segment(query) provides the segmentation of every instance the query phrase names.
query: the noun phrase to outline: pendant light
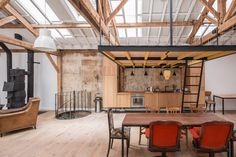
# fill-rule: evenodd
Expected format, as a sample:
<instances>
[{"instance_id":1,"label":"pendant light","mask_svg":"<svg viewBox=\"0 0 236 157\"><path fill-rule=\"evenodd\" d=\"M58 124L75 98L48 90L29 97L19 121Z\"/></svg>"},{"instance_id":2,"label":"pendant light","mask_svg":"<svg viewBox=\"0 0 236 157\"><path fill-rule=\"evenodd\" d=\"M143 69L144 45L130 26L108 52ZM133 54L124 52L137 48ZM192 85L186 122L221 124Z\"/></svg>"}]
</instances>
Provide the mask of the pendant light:
<instances>
[{"instance_id":1,"label":"pendant light","mask_svg":"<svg viewBox=\"0 0 236 157\"><path fill-rule=\"evenodd\" d=\"M133 70L132 70L130 75L133 76L134 76L134 68L133 66Z\"/></svg>"},{"instance_id":2,"label":"pendant light","mask_svg":"<svg viewBox=\"0 0 236 157\"><path fill-rule=\"evenodd\" d=\"M174 70L173 75L174 76L176 76L176 72Z\"/></svg>"},{"instance_id":3,"label":"pendant light","mask_svg":"<svg viewBox=\"0 0 236 157\"><path fill-rule=\"evenodd\" d=\"M171 70L169 69L165 69L163 73L165 80L169 80L171 76Z\"/></svg>"},{"instance_id":4,"label":"pendant light","mask_svg":"<svg viewBox=\"0 0 236 157\"><path fill-rule=\"evenodd\" d=\"M47 51L51 52L56 51L56 46L54 40L51 35L51 31L45 28L42 28L41 30L40 28L39 35L36 39L34 43L34 48L42 51ZM48 16L46 14L46 0L45 1L45 16ZM46 23L46 17L45 18L45 25Z\"/></svg>"},{"instance_id":5,"label":"pendant light","mask_svg":"<svg viewBox=\"0 0 236 157\"><path fill-rule=\"evenodd\" d=\"M163 76L163 73L161 69L160 76Z\"/></svg>"},{"instance_id":6,"label":"pendant light","mask_svg":"<svg viewBox=\"0 0 236 157\"><path fill-rule=\"evenodd\" d=\"M144 71L144 76L148 76L147 70L146 70L145 66L143 67Z\"/></svg>"}]
</instances>

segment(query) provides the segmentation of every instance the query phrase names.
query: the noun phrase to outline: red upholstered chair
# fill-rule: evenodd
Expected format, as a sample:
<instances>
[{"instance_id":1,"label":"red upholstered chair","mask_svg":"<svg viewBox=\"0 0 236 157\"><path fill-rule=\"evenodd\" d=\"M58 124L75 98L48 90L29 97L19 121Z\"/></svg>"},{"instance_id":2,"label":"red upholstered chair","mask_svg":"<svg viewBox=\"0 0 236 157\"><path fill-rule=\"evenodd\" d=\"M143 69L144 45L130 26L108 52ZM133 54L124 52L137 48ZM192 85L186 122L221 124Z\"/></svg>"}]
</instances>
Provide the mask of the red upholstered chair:
<instances>
[{"instance_id":1,"label":"red upholstered chair","mask_svg":"<svg viewBox=\"0 0 236 157\"><path fill-rule=\"evenodd\" d=\"M166 153L169 152L175 152L180 150L180 142L181 130L182 124L178 122L172 121L158 121L150 123L150 127L149 142L149 148L148 146L149 151L154 152L160 152L162 153L162 157L166 157Z\"/></svg>"},{"instance_id":2,"label":"red upholstered chair","mask_svg":"<svg viewBox=\"0 0 236 157\"><path fill-rule=\"evenodd\" d=\"M190 133L192 134L193 138L193 142L195 149L196 147L197 152L208 153L209 153L209 157L214 157L215 153L226 152L229 157L229 142L232 135L234 124L230 122L222 122L212 121L214 122L209 122L202 124L201 128L196 128L190 129Z\"/></svg>"}]
</instances>

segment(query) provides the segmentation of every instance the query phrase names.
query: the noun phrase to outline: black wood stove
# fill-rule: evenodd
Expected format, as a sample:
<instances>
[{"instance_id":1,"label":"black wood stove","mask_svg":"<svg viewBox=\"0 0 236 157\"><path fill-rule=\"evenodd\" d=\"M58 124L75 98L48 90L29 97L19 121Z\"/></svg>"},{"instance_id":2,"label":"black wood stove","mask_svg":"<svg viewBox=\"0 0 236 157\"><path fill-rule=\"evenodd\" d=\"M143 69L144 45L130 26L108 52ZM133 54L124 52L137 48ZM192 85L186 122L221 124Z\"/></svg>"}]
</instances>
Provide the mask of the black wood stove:
<instances>
[{"instance_id":1,"label":"black wood stove","mask_svg":"<svg viewBox=\"0 0 236 157\"><path fill-rule=\"evenodd\" d=\"M10 78L9 82L4 82L4 84L3 91L4 91L8 92L8 96L6 97L8 101L7 107L10 109L11 108L17 108L21 107L25 105L26 92L25 91L25 75L27 75L27 72L23 69L11 69L10 72Z\"/></svg>"}]
</instances>

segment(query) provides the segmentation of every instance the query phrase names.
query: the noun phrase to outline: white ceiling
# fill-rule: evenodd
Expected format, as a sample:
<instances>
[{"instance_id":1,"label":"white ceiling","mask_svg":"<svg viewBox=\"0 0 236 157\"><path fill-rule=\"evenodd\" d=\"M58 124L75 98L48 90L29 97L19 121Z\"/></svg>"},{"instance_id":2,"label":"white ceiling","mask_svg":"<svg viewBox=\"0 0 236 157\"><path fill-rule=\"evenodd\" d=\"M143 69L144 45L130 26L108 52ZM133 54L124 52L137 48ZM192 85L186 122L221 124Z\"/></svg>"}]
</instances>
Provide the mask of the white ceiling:
<instances>
[{"instance_id":1,"label":"white ceiling","mask_svg":"<svg viewBox=\"0 0 236 157\"><path fill-rule=\"evenodd\" d=\"M70 22L77 23L87 23L74 9L67 0L46 0L46 14L45 11L45 5L44 0L11 0L12 6L32 24L42 24L49 23L54 24ZM123 9L119 12L115 18L117 23L154 22L169 22L169 0L128 0ZM146 27L144 28L118 28L119 36L122 45L165 45L169 44L169 27ZM82 48L96 48L99 43L99 35L92 29L85 28L87 29L52 29L52 35L57 43L57 47L62 49L73 48L79 49ZM200 14L204 6L197 0L173 0L173 21L189 21L196 20ZM173 28L173 39L175 45L185 45L192 28L191 26L182 26ZM13 37L15 32L22 35L26 41L33 42L35 39L31 33L24 29L0 29L0 34L4 34ZM235 44L235 31L231 31L219 38L220 44ZM201 37L204 32L210 32L216 27L212 25L205 25L200 28L196 37ZM113 11L121 0L109 0ZM232 0L227 0L227 9L229 5ZM6 16L1 12L0 18ZM95 8L95 0L91 0L94 6ZM215 44L215 42L213 41L207 44ZM215 3L213 8L217 8L216 3ZM47 18L45 21L44 14Z\"/></svg>"}]
</instances>

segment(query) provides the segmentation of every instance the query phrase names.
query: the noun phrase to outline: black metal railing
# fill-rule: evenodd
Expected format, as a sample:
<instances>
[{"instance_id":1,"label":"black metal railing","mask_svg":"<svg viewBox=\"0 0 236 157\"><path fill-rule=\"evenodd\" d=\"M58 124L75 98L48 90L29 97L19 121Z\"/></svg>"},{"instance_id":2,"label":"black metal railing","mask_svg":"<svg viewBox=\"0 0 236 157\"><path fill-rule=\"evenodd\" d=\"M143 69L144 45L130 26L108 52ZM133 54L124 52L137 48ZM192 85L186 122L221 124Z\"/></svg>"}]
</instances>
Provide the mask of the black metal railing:
<instances>
[{"instance_id":1,"label":"black metal railing","mask_svg":"<svg viewBox=\"0 0 236 157\"><path fill-rule=\"evenodd\" d=\"M56 118L61 119L71 119L83 117L91 113L92 103L93 103L92 98L91 92L89 92L85 90L81 91L77 91L58 93L55 96L55 114Z\"/></svg>"}]
</instances>

